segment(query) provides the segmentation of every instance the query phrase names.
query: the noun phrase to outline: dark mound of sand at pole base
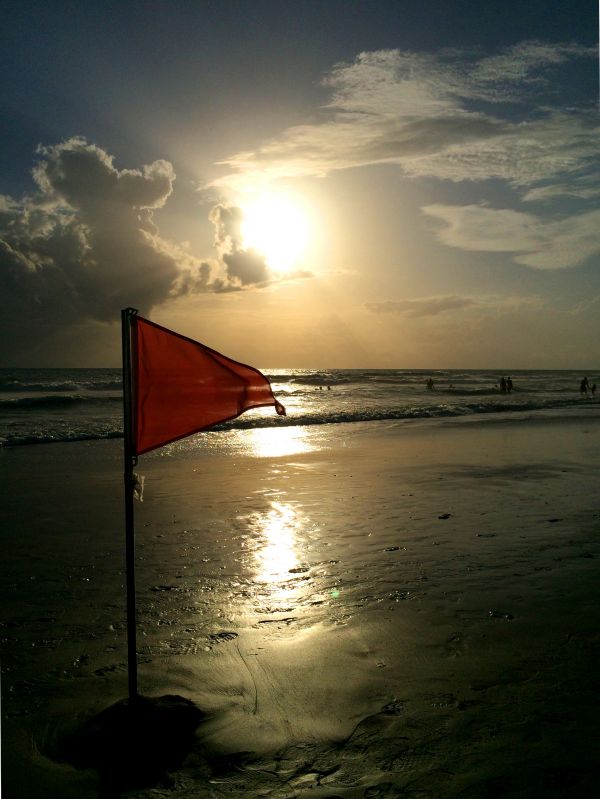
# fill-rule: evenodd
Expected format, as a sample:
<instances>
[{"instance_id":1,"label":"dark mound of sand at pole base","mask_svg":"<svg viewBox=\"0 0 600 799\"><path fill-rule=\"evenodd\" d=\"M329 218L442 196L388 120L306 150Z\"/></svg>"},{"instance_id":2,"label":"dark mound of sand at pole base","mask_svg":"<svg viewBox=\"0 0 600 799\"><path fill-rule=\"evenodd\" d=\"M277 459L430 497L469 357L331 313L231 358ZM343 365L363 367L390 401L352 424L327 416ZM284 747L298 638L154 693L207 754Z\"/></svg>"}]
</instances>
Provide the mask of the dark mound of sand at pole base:
<instances>
[{"instance_id":1,"label":"dark mound of sand at pole base","mask_svg":"<svg viewBox=\"0 0 600 799\"><path fill-rule=\"evenodd\" d=\"M59 746L61 758L78 768L95 768L99 773L104 795L117 795L124 789L156 785L169 771L179 767L193 746L196 729L207 716L192 701L178 695L166 695L159 697L138 696L135 700L123 699L107 708L64 736Z\"/></svg>"}]
</instances>

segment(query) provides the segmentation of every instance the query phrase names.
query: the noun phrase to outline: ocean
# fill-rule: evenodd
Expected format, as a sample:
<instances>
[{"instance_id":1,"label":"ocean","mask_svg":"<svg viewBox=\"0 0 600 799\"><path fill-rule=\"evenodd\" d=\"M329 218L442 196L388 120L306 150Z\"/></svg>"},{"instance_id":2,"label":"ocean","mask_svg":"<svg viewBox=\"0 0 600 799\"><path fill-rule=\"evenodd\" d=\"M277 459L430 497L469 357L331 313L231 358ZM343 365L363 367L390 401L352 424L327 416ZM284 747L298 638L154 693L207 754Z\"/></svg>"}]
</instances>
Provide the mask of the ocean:
<instances>
[{"instance_id":1,"label":"ocean","mask_svg":"<svg viewBox=\"0 0 600 799\"><path fill-rule=\"evenodd\" d=\"M571 370L522 370L511 372L513 391L503 393L498 385L503 373L493 370L400 370L344 369L322 370L294 369L265 369L276 396L286 407L287 417L279 417L269 408L254 410L214 429L218 431L259 428L361 423L386 420L407 423L416 420L473 417L494 419L575 415L588 413L598 408L600 392L593 394L591 388L600 378L588 372L590 389L585 395L579 391L584 372ZM0 369L0 447L45 444L122 437L121 369L58 369ZM202 434L198 434L189 445L202 446ZM433 389L426 387L429 379L433 380Z\"/></svg>"}]
</instances>

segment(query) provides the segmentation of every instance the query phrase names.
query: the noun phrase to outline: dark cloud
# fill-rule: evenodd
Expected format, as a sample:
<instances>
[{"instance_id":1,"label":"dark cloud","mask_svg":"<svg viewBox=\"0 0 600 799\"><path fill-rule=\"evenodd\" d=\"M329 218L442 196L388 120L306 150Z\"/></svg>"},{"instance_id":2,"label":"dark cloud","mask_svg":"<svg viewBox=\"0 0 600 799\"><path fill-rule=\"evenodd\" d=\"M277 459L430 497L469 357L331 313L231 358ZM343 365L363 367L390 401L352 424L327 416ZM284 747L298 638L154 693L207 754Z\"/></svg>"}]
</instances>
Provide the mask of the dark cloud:
<instances>
[{"instance_id":1,"label":"dark cloud","mask_svg":"<svg viewBox=\"0 0 600 799\"><path fill-rule=\"evenodd\" d=\"M113 158L100 148L80 138L73 138L58 145L39 148L40 160L34 168L33 177L45 196L61 199L73 209L78 209L84 217L93 215L95 223L99 223L98 217L112 210L156 209L163 206L171 193L175 176L172 166L168 161L159 160L138 170L117 170L113 164Z\"/></svg>"},{"instance_id":2,"label":"dark cloud","mask_svg":"<svg viewBox=\"0 0 600 799\"><path fill-rule=\"evenodd\" d=\"M163 205L171 194L175 177L172 167L167 161L157 161L141 170L118 170L106 152L80 138L74 138L52 147L40 148L38 162L32 172L38 191L18 202L5 198L0 209L0 279L3 320L14 326L26 319L28 323L19 329L20 336L27 331L34 337L42 332L87 319L109 322L117 319L120 307L133 305L145 313L175 293L207 287L208 272L177 247L160 238L153 222L153 211Z\"/></svg>"},{"instance_id":3,"label":"dark cloud","mask_svg":"<svg viewBox=\"0 0 600 799\"><path fill-rule=\"evenodd\" d=\"M165 205L173 190L175 174L171 163L160 159L139 169L116 169L112 157L99 147L81 138L72 138L52 147L39 147L38 160L32 172L37 191L19 200L0 196L0 309L7 351L17 344L24 352L41 338L86 321L106 323L118 321L120 308L134 306L146 315L152 308L174 297L208 291L220 293L267 285L274 278L260 253L243 247L241 230L242 210L234 206L216 205L209 215L215 227L216 260L199 260L185 248L160 236L154 220L155 211Z\"/></svg>"}]
</instances>

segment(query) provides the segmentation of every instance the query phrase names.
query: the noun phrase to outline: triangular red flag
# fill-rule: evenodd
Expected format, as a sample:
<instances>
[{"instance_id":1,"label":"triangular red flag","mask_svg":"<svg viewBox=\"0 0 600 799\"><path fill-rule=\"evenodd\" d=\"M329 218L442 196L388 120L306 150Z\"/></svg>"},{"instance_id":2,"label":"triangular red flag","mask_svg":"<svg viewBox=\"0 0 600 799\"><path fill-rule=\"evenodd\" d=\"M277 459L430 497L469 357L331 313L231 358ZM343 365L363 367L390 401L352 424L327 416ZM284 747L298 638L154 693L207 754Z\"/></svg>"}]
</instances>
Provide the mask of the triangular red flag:
<instances>
[{"instance_id":1,"label":"triangular red flag","mask_svg":"<svg viewBox=\"0 0 600 799\"><path fill-rule=\"evenodd\" d=\"M133 393L132 446L134 455L139 455L222 422L235 418L248 409L273 405L279 415L285 415L285 408L275 399L268 379L257 369L230 359L200 343L135 315L132 319L132 365Z\"/></svg>"}]
</instances>

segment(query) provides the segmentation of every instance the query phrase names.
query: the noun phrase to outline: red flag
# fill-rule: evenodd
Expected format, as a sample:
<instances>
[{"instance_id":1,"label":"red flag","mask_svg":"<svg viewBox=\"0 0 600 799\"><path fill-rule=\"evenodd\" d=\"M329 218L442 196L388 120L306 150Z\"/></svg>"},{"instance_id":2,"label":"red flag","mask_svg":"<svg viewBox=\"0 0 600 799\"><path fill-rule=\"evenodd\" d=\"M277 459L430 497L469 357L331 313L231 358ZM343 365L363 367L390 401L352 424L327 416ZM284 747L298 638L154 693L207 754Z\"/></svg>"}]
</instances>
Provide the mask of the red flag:
<instances>
[{"instance_id":1,"label":"red flag","mask_svg":"<svg viewBox=\"0 0 600 799\"><path fill-rule=\"evenodd\" d=\"M257 369L234 361L198 342L153 323L136 315L132 320L133 418L133 454L138 455L236 417L250 408L274 405L278 414L285 415L285 408L275 399L268 379Z\"/></svg>"}]
</instances>

